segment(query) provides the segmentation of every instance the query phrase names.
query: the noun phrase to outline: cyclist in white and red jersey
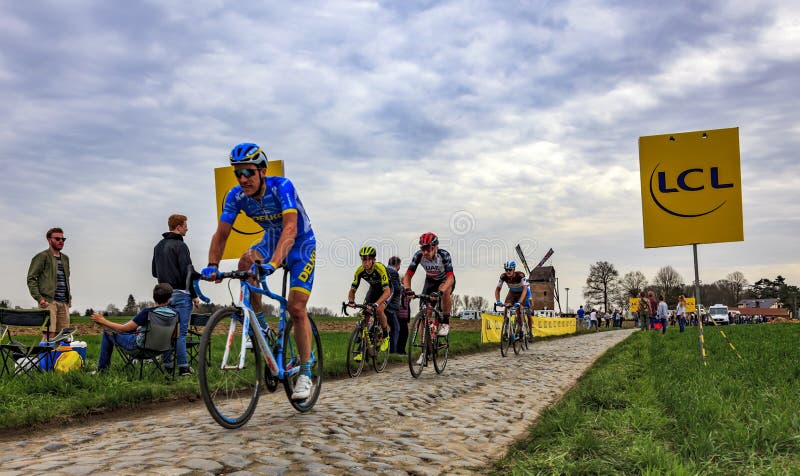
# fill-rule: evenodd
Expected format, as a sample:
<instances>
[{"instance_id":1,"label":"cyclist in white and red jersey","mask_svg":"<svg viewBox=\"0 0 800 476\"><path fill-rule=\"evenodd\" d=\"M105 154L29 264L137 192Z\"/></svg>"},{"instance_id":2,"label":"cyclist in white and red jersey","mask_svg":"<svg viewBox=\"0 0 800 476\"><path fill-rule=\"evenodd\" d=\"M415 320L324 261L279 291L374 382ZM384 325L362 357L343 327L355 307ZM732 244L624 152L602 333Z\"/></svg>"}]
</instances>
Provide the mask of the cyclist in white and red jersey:
<instances>
[{"instance_id":1,"label":"cyclist in white and red jersey","mask_svg":"<svg viewBox=\"0 0 800 476\"><path fill-rule=\"evenodd\" d=\"M438 335L445 336L449 334L449 323L452 301L451 297L456 283L452 265L452 260L449 252L438 247L439 242L438 237L433 233L429 232L421 235L419 242L420 250L415 253L403 278L403 284L406 294L413 294L410 288L411 280L417 268L421 264L426 273L422 294L429 294L436 291L441 295L442 320L438 330Z\"/></svg>"}]
</instances>

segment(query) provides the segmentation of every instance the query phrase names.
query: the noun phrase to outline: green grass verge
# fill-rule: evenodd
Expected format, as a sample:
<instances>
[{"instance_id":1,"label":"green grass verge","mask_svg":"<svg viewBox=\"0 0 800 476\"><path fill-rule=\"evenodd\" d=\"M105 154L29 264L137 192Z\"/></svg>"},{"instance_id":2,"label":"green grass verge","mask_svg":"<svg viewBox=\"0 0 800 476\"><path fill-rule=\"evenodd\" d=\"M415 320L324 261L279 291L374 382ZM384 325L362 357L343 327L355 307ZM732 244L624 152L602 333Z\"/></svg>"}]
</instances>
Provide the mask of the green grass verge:
<instances>
[{"instance_id":1,"label":"green grass verge","mask_svg":"<svg viewBox=\"0 0 800 476\"><path fill-rule=\"evenodd\" d=\"M40 373L28 378L21 376L0 378L0 428L5 430L37 424L65 421L114 409L133 408L145 403L175 399L200 399L200 392L196 377L180 378L170 382L159 375L147 375L149 365L145 367L145 379L139 382L138 375L121 371L122 362L116 352L112 355L112 366L109 372L92 376L89 372L96 367L100 346L101 336L80 336L87 344L87 365L83 370L61 375L53 372ZM323 332L321 336L325 364L324 373L326 378L339 378L347 375L345 357L350 332ZM480 331L451 331L451 355L475 352L497 346L492 344L480 346ZM390 365L406 364L405 356L390 355Z\"/></svg>"},{"instance_id":2,"label":"green grass verge","mask_svg":"<svg viewBox=\"0 0 800 476\"><path fill-rule=\"evenodd\" d=\"M800 467L800 368L800 325L773 325L727 326L723 329L744 359L739 359L717 329L705 328L708 366L701 365L696 327L683 334L671 329L665 337L655 333L637 333L602 357L571 392L558 404L545 410L527 440L516 444L493 469L496 474L797 474Z\"/></svg>"}]
</instances>

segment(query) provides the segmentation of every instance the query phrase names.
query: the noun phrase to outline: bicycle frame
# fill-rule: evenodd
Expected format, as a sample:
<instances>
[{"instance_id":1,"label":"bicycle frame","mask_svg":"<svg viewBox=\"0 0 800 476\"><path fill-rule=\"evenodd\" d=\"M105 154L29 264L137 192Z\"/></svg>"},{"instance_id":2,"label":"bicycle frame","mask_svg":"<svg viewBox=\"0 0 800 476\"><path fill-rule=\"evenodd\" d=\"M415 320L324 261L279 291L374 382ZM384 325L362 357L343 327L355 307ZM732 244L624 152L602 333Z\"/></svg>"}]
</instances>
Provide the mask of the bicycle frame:
<instances>
[{"instance_id":1,"label":"bicycle frame","mask_svg":"<svg viewBox=\"0 0 800 476\"><path fill-rule=\"evenodd\" d=\"M300 366L294 366L288 371L284 371L284 361L283 336L286 329L287 299L280 295L273 293L267 286L266 275L258 277L260 286L252 285L248 280L253 274L245 272L218 273L217 279L224 279L228 278L240 280L239 302L233 305L243 311L243 327L250 329L249 334L252 342L258 345L271 376L281 380L294 375L300 370ZM255 312L250 304L250 298L252 292L268 296L279 303L279 318L276 347L274 352L266 340L264 333L256 319ZM222 361L221 370L233 369L240 370L244 368L247 350L244 344L248 334L242 333L242 344L238 356L232 356L239 361L234 364L229 363L231 346L234 336L235 324L231 321L231 326L228 332ZM204 296L197 285L198 281L193 281L196 294L204 302L209 303L210 299Z\"/></svg>"}]
</instances>

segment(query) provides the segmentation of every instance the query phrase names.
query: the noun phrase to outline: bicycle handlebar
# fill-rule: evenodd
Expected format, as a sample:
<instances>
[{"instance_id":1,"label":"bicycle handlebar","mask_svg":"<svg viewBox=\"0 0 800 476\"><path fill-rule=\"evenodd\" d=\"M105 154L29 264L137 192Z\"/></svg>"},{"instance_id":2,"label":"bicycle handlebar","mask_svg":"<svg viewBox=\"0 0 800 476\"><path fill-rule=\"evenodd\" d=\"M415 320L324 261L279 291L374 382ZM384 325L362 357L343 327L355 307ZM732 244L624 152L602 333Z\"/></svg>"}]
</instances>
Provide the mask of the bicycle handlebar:
<instances>
[{"instance_id":1,"label":"bicycle handlebar","mask_svg":"<svg viewBox=\"0 0 800 476\"><path fill-rule=\"evenodd\" d=\"M375 313L377 309L377 305L373 303L369 304L355 304L355 303L351 305L346 302L342 302L342 311L345 316L349 316L347 312L347 307L352 307Z\"/></svg>"},{"instance_id":2,"label":"bicycle handlebar","mask_svg":"<svg viewBox=\"0 0 800 476\"><path fill-rule=\"evenodd\" d=\"M497 303L494 303L494 312L498 312L498 308L501 307L505 309L515 308L516 306L516 304L506 304L504 303L501 305L499 307Z\"/></svg>"},{"instance_id":3,"label":"bicycle handlebar","mask_svg":"<svg viewBox=\"0 0 800 476\"><path fill-rule=\"evenodd\" d=\"M210 281L219 282L224 279L237 279L243 282L241 284L248 287L250 291L265 295L280 302L284 305L286 304L286 298L271 291L268 286L266 280L267 275L259 273L252 273L248 271L235 271L223 272L217 271L214 278L207 278L196 272L190 264L190 271L187 278L191 279L192 285L199 299L206 303L210 303L211 300L202 293L199 287L199 281ZM252 278L256 279L260 282L261 287L253 285L248 281ZM260 269L259 265L256 269Z\"/></svg>"}]
</instances>

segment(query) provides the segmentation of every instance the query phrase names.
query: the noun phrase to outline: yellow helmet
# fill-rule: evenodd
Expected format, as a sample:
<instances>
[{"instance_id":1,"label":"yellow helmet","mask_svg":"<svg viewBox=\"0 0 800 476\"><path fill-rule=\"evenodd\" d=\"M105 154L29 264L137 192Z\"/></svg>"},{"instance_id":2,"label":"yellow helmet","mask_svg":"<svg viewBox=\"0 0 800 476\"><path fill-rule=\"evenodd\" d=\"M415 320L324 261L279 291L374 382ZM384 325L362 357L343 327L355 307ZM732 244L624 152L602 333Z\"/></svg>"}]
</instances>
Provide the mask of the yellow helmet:
<instances>
[{"instance_id":1,"label":"yellow helmet","mask_svg":"<svg viewBox=\"0 0 800 476\"><path fill-rule=\"evenodd\" d=\"M365 246L360 249L359 254L361 257L366 256L370 257L375 258L377 254L375 248L371 246Z\"/></svg>"}]
</instances>

